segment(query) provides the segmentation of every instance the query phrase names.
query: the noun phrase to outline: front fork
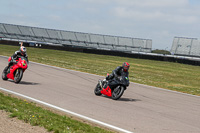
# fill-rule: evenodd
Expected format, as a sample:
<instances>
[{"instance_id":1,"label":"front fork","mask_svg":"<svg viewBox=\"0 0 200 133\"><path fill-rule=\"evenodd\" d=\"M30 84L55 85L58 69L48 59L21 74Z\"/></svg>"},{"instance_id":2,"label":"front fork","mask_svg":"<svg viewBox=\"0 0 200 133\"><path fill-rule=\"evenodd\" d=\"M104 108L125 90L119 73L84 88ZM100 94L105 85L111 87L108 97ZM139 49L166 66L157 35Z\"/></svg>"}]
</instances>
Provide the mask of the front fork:
<instances>
[{"instance_id":1,"label":"front fork","mask_svg":"<svg viewBox=\"0 0 200 133\"><path fill-rule=\"evenodd\" d=\"M105 81L99 80L99 84L101 88L102 89L107 87L108 83L108 81Z\"/></svg>"},{"instance_id":2,"label":"front fork","mask_svg":"<svg viewBox=\"0 0 200 133\"><path fill-rule=\"evenodd\" d=\"M15 76L18 74L19 70L17 68L14 75Z\"/></svg>"}]
</instances>

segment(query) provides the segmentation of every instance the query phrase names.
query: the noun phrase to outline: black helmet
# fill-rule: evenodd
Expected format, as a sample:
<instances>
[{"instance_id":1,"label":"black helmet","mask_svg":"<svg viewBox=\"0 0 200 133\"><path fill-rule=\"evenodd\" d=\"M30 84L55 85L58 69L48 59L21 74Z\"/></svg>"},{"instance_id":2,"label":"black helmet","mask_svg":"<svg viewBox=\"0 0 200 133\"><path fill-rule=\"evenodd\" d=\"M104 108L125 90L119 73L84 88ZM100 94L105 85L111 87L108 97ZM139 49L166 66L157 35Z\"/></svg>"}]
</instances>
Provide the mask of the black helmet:
<instances>
[{"instance_id":1,"label":"black helmet","mask_svg":"<svg viewBox=\"0 0 200 133\"><path fill-rule=\"evenodd\" d=\"M23 46L21 46L20 49L21 54L24 55L26 52L26 48Z\"/></svg>"},{"instance_id":2,"label":"black helmet","mask_svg":"<svg viewBox=\"0 0 200 133\"><path fill-rule=\"evenodd\" d=\"M122 65L124 71L128 71L128 70L130 66L128 62L124 62Z\"/></svg>"}]
</instances>

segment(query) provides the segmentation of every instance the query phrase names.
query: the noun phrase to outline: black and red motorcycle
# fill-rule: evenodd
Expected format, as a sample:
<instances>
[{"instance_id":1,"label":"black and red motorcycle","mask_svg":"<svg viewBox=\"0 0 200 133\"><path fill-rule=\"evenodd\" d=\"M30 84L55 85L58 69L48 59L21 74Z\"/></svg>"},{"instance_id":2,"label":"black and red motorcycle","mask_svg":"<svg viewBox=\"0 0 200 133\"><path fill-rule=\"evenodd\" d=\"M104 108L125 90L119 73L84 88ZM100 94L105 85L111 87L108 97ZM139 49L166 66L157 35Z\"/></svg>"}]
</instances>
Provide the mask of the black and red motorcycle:
<instances>
[{"instance_id":1,"label":"black and red motorcycle","mask_svg":"<svg viewBox=\"0 0 200 133\"><path fill-rule=\"evenodd\" d=\"M94 92L97 96L101 96L102 94L112 98L113 100L117 100L118 99L122 96L124 92L127 88L129 85L129 78L124 76L118 76L120 77L116 77L110 80L106 81L99 80L98 85L97 83L95 90L94 88ZM110 88L109 83L110 82L115 82L116 85L114 87ZM109 75L108 73L107 75Z\"/></svg>"},{"instance_id":2,"label":"black and red motorcycle","mask_svg":"<svg viewBox=\"0 0 200 133\"><path fill-rule=\"evenodd\" d=\"M26 70L28 66L28 62L27 59L22 56L23 57L19 57L19 59L12 63L14 64L8 68L8 66L6 66L2 73L2 79L5 80L11 79L14 80L15 83L19 83L21 80L23 76L24 71ZM9 57L8 62L12 61L11 60L11 57Z\"/></svg>"}]
</instances>

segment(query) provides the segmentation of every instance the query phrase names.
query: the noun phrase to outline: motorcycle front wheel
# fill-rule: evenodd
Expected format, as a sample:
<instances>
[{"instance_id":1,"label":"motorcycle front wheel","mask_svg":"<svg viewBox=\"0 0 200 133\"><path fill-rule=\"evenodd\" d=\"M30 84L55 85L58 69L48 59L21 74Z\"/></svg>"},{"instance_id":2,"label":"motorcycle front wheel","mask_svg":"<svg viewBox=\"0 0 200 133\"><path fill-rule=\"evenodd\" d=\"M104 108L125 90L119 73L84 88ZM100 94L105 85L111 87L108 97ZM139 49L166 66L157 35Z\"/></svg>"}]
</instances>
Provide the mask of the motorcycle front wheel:
<instances>
[{"instance_id":1,"label":"motorcycle front wheel","mask_svg":"<svg viewBox=\"0 0 200 133\"><path fill-rule=\"evenodd\" d=\"M23 76L23 70L21 69L16 69L14 76L15 74L14 79L15 84L16 83L19 83L21 80Z\"/></svg>"},{"instance_id":2,"label":"motorcycle front wheel","mask_svg":"<svg viewBox=\"0 0 200 133\"><path fill-rule=\"evenodd\" d=\"M102 95L101 92L102 89L101 88L99 84L100 83L98 83L95 88L94 91L95 95L99 96Z\"/></svg>"},{"instance_id":3,"label":"motorcycle front wheel","mask_svg":"<svg viewBox=\"0 0 200 133\"><path fill-rule=\"evenodd\" d=\"M8 80L7 75L8 66L6 66L3 71L2 74L2 79L4 80Z\"/></svg>"},{"instance_id":4,"label":"motorcycle front wheel","mask_svg":"<svg viewBox=\"0 0 200 133\"><path fill-rule=\"evenodd\" d=\"M114 89L112 92L112 99L115 100L119 99L123 94L125 89L124 86L119 86L115 88Z\"/></svg>"}]
</instances>

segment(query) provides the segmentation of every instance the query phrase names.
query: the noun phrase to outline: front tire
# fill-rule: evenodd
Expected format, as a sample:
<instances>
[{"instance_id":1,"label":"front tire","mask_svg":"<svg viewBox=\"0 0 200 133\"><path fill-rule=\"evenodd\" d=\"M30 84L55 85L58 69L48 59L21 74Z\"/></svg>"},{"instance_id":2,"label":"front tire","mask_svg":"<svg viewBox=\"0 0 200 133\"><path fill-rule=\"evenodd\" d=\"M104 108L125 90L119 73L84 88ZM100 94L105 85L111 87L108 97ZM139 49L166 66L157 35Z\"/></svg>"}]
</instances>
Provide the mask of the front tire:
<instances>
[{"instance_id":1,"label":"front tire","mask_svg":"<svg viewBox=\"0 0 200 133\"><path fill-rule=\"evenodd\" d=\"M112 99L114 100L118 100L123 94L125 89L124 86L118 86L115 88L114 89L112 93Z\"/></svg>"},{"instance_id":2,"label":"front tire","mask_svg":"<svg viewBox=\"0 0 200 133\"><path fill-rule=\"evenodd\" d=\"M15 74L14 79L15 84L16 83L19 83L21 80L23 76L23 70L21 69L16 69L14 76Z\"/></svg>"},{"instance_id":3,"label":"front tire","mask_svg":"<svg viewBox=\"0 0 200 133\"><path fill-rule=\"evenodd\" d=\"M94 90L95 95L100 96L102 95L101 92L102 89L101 88L99 84L99 82Z\"/></svg>"},{"instance_id":4,"label":"front tire","mask_svg":"<svg viewBox=\"0 0 200 133\"><path fill-rule=\"evenodd\" d=\"M4 80L8 80L7 76L8 66L6 66L3 71L2 74L2 79Z\"/></svg>"}]
</instances>

